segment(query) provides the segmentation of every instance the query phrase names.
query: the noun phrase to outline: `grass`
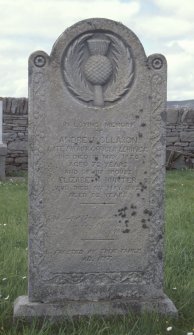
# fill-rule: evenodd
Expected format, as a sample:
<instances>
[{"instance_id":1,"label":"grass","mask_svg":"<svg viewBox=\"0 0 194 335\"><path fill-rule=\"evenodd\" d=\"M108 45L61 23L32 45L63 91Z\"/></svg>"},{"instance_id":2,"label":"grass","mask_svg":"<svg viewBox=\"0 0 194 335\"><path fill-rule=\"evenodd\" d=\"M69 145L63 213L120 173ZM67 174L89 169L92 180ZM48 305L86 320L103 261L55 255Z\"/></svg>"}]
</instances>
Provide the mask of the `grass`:
<instances>
[{"instance_id":1,"label":"grass","mask_svg":"<svg viewBox=\"0 0 194 335\"><path fill-rule=\"evenodd\" d=\"M187 171L172 171L167 173L166 192L166 219L165 234L166 238L165 247L165 291L175 304L179 312L179 317L177 321L168 317L160 317L155 313L138 316L130 313L127 317L117 317L104 320L99 318L83 319L75 321L69 320L60 325L56 326L45 323L41 326L35 323L30 325L22 324L19 326L14 325L12 321L13 309L13 302L17 296L27 294L27 184L25 178L14 178L0 184L0 334L13 335L82 335L159 335L167 334L183 335L193 331L194 327L194 267L193 265L194 255L194 170ZM172 330L167 331L168 327L172 327Z\"/></svg>"}]
</instances>

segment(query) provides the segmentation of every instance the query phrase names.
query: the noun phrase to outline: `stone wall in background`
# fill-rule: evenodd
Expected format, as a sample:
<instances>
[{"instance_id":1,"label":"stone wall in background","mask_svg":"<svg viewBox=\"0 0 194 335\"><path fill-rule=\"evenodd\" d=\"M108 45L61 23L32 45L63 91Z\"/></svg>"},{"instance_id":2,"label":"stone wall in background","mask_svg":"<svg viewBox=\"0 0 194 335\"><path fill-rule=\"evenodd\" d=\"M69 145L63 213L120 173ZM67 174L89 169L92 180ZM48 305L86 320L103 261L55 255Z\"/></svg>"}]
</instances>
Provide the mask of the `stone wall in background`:
<instances>
[{"instance_id":1,"label":"stone wall in background","mask_svg":"<svg viewBox=\"0 0 194 335\"><path fill-rule=\"evenodd\" d=\"M166 131L167 139L167 166L170 168L185 168L183 167L194 168L194 109L188 108L184 108L176 109L169 108L167 111L167 127Z\"/></svg>"},{"instance_id":2,"label":"stone wall in background","mask_svg":"<svg viewBox=\"0 0 194 335\"><path fill-rule=\"evenodd\" d=\"M3 141L8 145L8 151L6 161L6 173L9 174L23 170L27 170L28 152L27 153L28 135L28 102L27 98L3 98ZM169 168L173 168L194 167L194 109L188 108L167 108L167 162Z\"/></svg>"},{"instance_id":3,"label":"stone wall in background","mask_svg":"<svg viewBox=\"0 0 194 335\"><path fill-rule=\"evenodd\" d=\"M3 142L7 144L6 171L6 175L23 170L27 170L28 154L27 148L28 140L28 102L27 98L3 98Z\"/></svg>"}]
</instances>

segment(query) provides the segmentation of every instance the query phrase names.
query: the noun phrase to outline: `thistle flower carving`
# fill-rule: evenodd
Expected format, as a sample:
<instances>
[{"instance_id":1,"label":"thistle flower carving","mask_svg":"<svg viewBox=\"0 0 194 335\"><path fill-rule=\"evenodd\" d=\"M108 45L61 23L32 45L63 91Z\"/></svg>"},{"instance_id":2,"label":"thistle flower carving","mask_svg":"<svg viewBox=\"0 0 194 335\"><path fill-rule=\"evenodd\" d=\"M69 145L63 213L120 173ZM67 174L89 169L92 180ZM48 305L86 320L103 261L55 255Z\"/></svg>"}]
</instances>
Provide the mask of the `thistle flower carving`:
<instances>
[{"instance_id":1,"label":"thistle flower carving","mask_svg":"<svg viewBox=\"0 0 194 335\"><path fill-rule=\"evenodd\" d=\"M108 103L119 100L129 89L134 79L134 62L129 49L119 38L111 34L85 34L74 41L69 47L63 57L62 70L64 79L68 89L75 97L82 101L94 106L103 107Z\"/></svg>"}]
</instances>

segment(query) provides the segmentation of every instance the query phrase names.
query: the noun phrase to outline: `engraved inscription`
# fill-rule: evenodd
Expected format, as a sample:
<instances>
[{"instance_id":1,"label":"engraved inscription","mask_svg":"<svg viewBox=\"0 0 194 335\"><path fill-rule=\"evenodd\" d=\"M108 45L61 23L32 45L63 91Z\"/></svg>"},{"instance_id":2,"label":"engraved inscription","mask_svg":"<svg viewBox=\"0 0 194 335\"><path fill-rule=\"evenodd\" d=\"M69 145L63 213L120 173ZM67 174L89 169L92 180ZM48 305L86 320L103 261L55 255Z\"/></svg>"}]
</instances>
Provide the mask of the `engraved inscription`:
<instances>
[{"instance_id":1,"label":"engraved inscription","mask_svg":"<svg viewBox=\"0 0 194 335\"><path fill-rule=\"evenodd\" d=\"M148 160L148 140L138 136L138 131L146 132L143 119L135 118L122 118L108 121L90 118L90 120L82 119L67 119L60 127L60 131L57 136L52 134L53 143L48 148L47 182L49 187L48 198L53 192L56 196L55 203L60 208L61 214L59 218L48 215L47 221L49 228L54 226L55 232L47 243L56 247L54 255L49 255L49 259L55 259L58 269L53 268L53 273L63 268L63 263L66 262L66 271L73 271L74 264L76 264L76 272L86 271L97 271L99 266L99 271L114 270L114 265L118 271L128 268L128 263L133 267L135 256L139 261L139 266L144 266L141 257L149 230L143 228L141 219L145 214L146 204L149 199L145 199L145 195L136 199L138 192L143 195L147 188L147 177L141 178L141 184L139 184L138 176L144 168L141 159ZM79 209L75 215L69 210L63 211L63 202L73 203ZM49 178L49 172L55 170L55 175L51 174ZM129 207L128 201L132 201Z\"/></svg>"},{"instance_id":2,"label":"engraved inscription","mask_svg":"<svg viewBox=\"0 0 194 335\"><path fill-rule=\"evenodd\" d=\"M136 186L136 169L134 169L134 162L140 161L142 156L146 154L146 143L141 140L136 134L132 132L128 134L124 133L120 135L108 133L104 135L96 134L89 135L89 133L81 134L76 130L74 133L73 128L70 136L60 136L58 142L54 144L55 151L52 146L48 150L49 154L53 159L55 154L55 160L62 159L65 163L59 173L55 185L56 190L60 192L65 191L67 196L71 198L98 198L103 197L105 200L113 198L117 199L121 198L125 198L130 188Z\"/></svg>"}]
</instances>

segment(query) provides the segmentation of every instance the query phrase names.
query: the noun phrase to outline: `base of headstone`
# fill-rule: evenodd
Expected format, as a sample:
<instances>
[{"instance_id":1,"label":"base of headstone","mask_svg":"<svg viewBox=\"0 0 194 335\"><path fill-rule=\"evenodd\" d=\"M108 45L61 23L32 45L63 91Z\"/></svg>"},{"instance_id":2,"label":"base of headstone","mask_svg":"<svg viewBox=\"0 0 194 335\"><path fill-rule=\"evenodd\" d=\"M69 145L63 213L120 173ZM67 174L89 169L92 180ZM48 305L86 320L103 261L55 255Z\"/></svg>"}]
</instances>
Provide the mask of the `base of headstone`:
<instances>
[{"instance_id":1,"label":"base of headstone","mask_svg":"<svg viewBox=\"0 0 194 335\"><path fill-rule=\"evenodd\" d=\"M4 180L5 178L5 160L7 152L7 145L2 143L0 143L0 180Z\"/></svg>"},{"instance_id":2,"label":"base of headstone","mask_svg":"<svg viewBox=\"0 0 194 335\"><path fill-rule=\"evenodd\" d=\"M97 302L91 301L85 301L81 302L73 301L69 301L62 303L48 303L30 302L27 296L21 296L16 299L14 306L14 321L22 320L30 322L36 319L48 320L53 322L62 321L63 319L75 317L90 317L95 315L98 316L105 316L109 317L114 315L125 315L131 312L140 313L145 311L168 315L173 317L177 317L177 309L169 298L165 295L159 299L155 299L143 301L135 300L125 300L101 301Z\"/></svg>"}]
</instances>

